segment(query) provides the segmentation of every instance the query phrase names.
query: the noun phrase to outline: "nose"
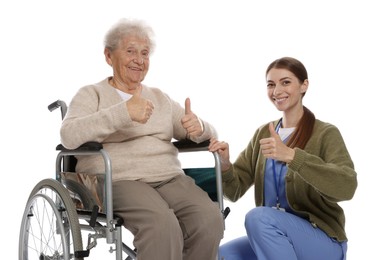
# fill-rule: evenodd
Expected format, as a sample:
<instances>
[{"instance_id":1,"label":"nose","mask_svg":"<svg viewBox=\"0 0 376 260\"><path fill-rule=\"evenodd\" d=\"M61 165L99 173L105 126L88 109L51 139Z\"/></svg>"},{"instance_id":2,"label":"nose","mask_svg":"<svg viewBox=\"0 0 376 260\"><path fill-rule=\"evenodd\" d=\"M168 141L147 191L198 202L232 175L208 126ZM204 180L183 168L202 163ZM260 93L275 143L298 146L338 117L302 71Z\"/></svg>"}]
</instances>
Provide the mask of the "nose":
<instances>
[{"instance_id":1,"label":"nose","mask_svg":"<svg viewBox=\"0 0 376 260\"><path fill-rule=\"evenodd\" d=\"M276 84L273 91L274 96L277 96L280 92L281 94L282 90L283 86L279 84Z\"/></svg>"},{"instance_id":2,"label":"nose","mask_svg":"<svg viewBox=\"0 0 376 260\"><path fill-rule=\"evenodd\" d=\"M145 57L141 54L143 53L134 53L133 60L135 63L140 65L144 64L145 61Z\"/></svg>"},{"instance_id":3,"label":"nose","mask_svg":"<svg viewBox=\"0 0 376 260\"><path fill-rule=\"evenodd\" d=\"M144 59L140 56L136 57L133 59L134 62L141 65L144 64Z\"/></svg>"}]
</instances>

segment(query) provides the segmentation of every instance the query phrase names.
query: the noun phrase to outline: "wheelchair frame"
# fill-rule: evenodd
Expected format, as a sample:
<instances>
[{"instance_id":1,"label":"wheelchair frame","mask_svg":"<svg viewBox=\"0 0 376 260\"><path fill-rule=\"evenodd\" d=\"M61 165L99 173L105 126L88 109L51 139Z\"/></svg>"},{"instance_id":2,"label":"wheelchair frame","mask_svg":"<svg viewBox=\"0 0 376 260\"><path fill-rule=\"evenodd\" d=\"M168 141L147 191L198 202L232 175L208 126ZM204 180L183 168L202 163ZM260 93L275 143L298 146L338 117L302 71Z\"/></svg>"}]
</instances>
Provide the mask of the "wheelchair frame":
<instances>
[{"instance_id":1,"label":"wheelchair frame","mask_svg":"<svg viewBox=\"0 0 376 260\"><path fill-rule=\"evenodd\" d=\"M126 260L137 259L137 252L122 242L122 228L123 220L115 216L113 212L112 191L112 176L111 159L100 143L89 142L74 150L65 149L60 143L56 148L59 152L56 159L56 166L55 179L44 179L35 186L28 199L22 220L19 241L19 259L24 260L34 258L45 260L61 259L65 260L74 259L79 260L89 256L90 250L96 247L98 239L105 238L107 244L114 244L115 248L110 247L110 253L115 252L117 260L123 259L123 252L127 255ZM105 213L100 213L99 209L88 190L76 183L63 183L61 174L69 168L68 158L79 155L102 155L105 167L104 171L105 185L104 190L105 196L104 207ZM219 155L214 151L217 201L224 220L229 212L229 208L224 209L223 198L221 168ZM185 140L172 143L182 152L196 152L208 150L209 140L199 144ZM61 107L62 119L66 115L67 108L66 103L58 99L47 107L51 111ZM85 205L85 209L78 209L74 203L74 199L76 195ZM82 231L88 231L87 247L83 250Z\"/></svg>"}]
</instances>

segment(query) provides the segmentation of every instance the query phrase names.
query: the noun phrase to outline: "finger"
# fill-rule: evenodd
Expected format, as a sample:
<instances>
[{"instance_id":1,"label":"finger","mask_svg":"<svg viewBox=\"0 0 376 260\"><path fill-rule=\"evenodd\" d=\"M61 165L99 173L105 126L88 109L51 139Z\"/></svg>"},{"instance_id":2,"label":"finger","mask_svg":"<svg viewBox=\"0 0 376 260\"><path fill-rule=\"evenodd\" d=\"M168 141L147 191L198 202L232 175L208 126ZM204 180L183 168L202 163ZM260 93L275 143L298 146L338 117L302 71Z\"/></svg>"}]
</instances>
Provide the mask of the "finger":
<instances>
[{"instance_id":1,"label":"finger","mask_svg":"<svg viewBox=\"0 0 376 260\"><path fill-rule=\"evenodd\" d=\"M191 105L190 98L186 98L185 103L185 113L186 115L192 113L191 109Z\"/></svg>"},{"instance_id":2,"label":"finger","mask_svg":"<svg viewBox=\"0 0 376 260\"><path fill-rule=\"evenodd\" d=\"M226 142L222 141L218 141L213 145L212 149L215 150L219 151L222 150L222 151L226 149L228 148L226 147L228 147Z\"/></svg>"},{"instance_id":3,"label":"finger","mask_svg":"<svg viewBox=\"0 0 376 260\"><path fill-rule=\"evenodd\" d=\"M216 151L218 152L224 149L224 147L219 143L215 143L209 146L209 150L210 152L214 152Z\"/></svg>"},{"instance_id":4,"label":"finger","mask_svg":"<svg viewBox=\"0 0 376 260\"><path fill-rule=\"evenodd\" d=\"M269 130L271 134L271 137L279 137L278 133L275 131L274 125L271 121L269 124Z\"/></svg>"},{"instance_id":5,"label":"finger","mask_svg":"<svg viewBox=\"0 0 376 260\"><path fill-rule=\"evenodd\" d=\"M152 101L148 100L147 101L147 108L148 112L152 113L154 109L154 105Z\"/></svg>"},{"instance_id":6,"label":"finger","mask_svg":"<svg viewBox=\"0 0 376 260\"><path fill-rule=\"evenodd\" d=\"M211 148L215 146L215 145L218 141L215 137L211 137L210 140L209 146L208 147L210 151L211 149Z\"/></svg>"},{"instance_id":7,"label":"finger","mask_svg":"<svg viewBox=\"0 0 376 260\"><path fill-rule=\"evenodd\" d=\"M141 95L142 90L142 86L140 85L134 90L133 95L133 96L138 97L142 96Z\"/></svg>"}]
</instances>

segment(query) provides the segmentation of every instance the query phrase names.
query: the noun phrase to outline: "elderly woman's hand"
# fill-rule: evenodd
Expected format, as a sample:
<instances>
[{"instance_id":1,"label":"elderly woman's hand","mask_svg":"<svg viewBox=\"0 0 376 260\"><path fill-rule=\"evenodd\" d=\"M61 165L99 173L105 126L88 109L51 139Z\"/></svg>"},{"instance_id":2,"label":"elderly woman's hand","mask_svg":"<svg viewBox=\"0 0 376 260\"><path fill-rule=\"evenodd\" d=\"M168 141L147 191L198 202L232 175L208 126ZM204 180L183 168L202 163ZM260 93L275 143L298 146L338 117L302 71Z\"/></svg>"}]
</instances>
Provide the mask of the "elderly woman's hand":
<instances>
[{"instance_id":1,"label":"elderly woman's hand","mask_svg":"<svg viewBox=\"0 0 376 260\"><path fill-rule=\"evenodd\" d=\"M148 121L151 116L153 112L154 107L153 103L149 100L142 98L141 95L142 88L140 85L135 91L132 97L126 103L126 107L127 105L128 112L132 120L140 123L144 124Z\"/></svg>"},{"instance_id":2,"label":"elderly woman's hand","mask_svg":"<svg viewBox=\"0 0 376 260\"><path fill-rule=\"evenodd\" d=\"M185 114L181 120L182 126L186 129L188 138L193 137L198 137L202 135L204 130L203 127L202 123L198 117L191 111L191 107L190 100L188 97L185 101Z\"/></svg>"}]
</instances>

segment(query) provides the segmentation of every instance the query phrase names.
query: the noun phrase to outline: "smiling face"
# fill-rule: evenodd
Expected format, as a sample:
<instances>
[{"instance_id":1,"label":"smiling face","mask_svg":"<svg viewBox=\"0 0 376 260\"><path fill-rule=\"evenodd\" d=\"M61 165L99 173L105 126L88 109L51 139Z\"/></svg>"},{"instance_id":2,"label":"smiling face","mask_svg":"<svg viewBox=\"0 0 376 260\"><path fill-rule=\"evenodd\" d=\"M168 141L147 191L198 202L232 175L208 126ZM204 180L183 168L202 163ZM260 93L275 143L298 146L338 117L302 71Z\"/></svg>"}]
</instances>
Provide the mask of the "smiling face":
<instances>
[{"instance_id":1,"label":"smiling face","mask_svg":"<svg viewBox=\"0 0 376 260\"><path fill-rule=\"evenodd\" d=\"M123 39L115 50L111 51L106 48L105 53L106 60L109 65L113 67L114 80L115 86L123 91L130 93L133 93L133 90L137 88L144 79L148 71L149 67L149 63L150 45L148 40L140 38L136 36L128 36Z\"/></svg>"},{"instance_id":2,"label":"smiling face","mask_svg":"<svg viewBox=\"0 0 376 260\"><path fill-rule=\"evenodd\" d=\"M293 73L286 69L271 68L266 76L267 86L267 93L269 98L279 111L283 111L285 114L292 112L292 113L301 111L303 109L302 100L303 94L307 91L308 85L308 80L304 80L304 82L299 81L299 80Z\"/></svg>"}]
</instances>

